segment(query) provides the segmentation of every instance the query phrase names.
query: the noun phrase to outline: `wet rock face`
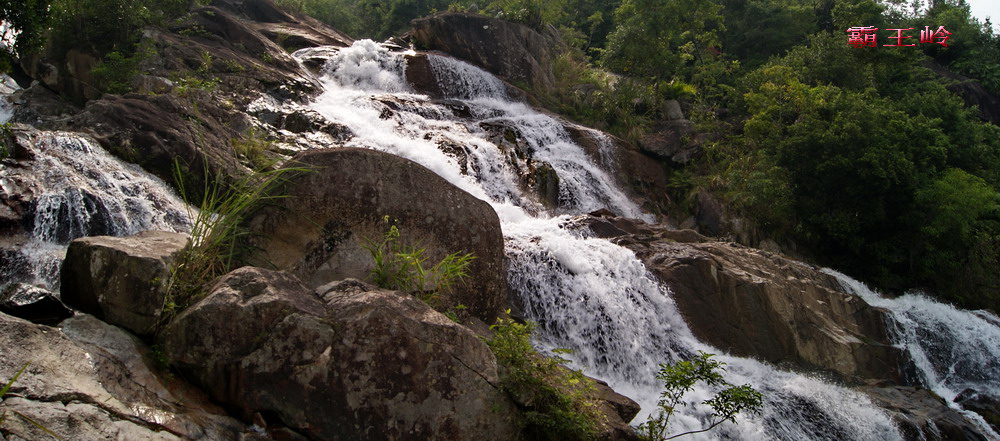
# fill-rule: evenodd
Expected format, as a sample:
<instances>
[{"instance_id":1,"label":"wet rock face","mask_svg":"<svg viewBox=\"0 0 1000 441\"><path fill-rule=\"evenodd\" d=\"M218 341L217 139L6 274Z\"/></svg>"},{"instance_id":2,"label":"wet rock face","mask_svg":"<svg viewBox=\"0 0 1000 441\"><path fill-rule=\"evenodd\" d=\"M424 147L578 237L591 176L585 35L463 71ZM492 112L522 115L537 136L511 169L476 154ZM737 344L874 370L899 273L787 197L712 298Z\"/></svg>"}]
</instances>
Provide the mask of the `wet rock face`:
<instances>
[{"instance_id":1,"label":"wet rock face","mask_svg":"<svg viewBox=\"0 0 1000 441\"><path fill-rule=\"evenodd\" d=\"M61 271L62 298L69 305L141 335L147 335L153 332L162 315L167 283L171 275L171 265L188 241L187 234L149 231L130 237L88 237L75 240L70 245Z\"/></svg>"},{"instance_id":2,"label":"wet rock face","mask_svg":"<svg viewBox=\"0 0 1000 441\"><path fill-rule=\"evenodd\" d=\"M284 198L249 221L250 228L256 235L262 257L279 269L292 271L312 287L347 278L365 279L374 265L371 255L362 247L370 240L380 240L389 227L382 219L387 215L397 220L402 239L425 249L429 267L454 251L473 253L476 257L469 269L469 277L458 283L442 300L445 305L464 304L470 313L488 323L492 323L506 299L506 268L503 256L503 240L498 217L488 204L459 189L422 166L400 157L365 149L325 149L301 153L293 159L294 163L311 168L311 172L299 174L290 180Z\"/></svg>"},{"instance_id":3,"label":"wet rock face","mask_svg":"<svg viewBox=\"0 0 1000 441\"><path fill-rule=\"evenodd\" d=\"M620 188L629 190L634 200L648 212L665 212L669 205L667 176L660 161L620 139L572 124L565 124L565 128L573 141L585 149L589 157L616 178Z\"/></svg>"},{"instance_id":4,"label":"wet rock face","mask_svg":"<svg viewBox=\"0 0 1000 441\"><path fill-rule=\"evenodd\" d=\"M880 387L876 384L862 388L877 404L887 411L896 423L905 439L910 440L942 441L951 440L988 441L979 428L957 411L947 406L944 400L926 389L900 386Z\"/></svg>"},{"instance_id":5,"label":"wet rock face","mask_svg":"<svg viewBox=\"0 0 1000 441\"><path fill-rule=\"evenodd\" d=\"M64 305L55 294L43 288L19 283L14 283L9 285L0 292L0 311L36 323L50 325L55 325L63 320L72 316L73 312Z\"/></svg>"},{"instance_id":6,"label":"wet rock face","mask_svg":"<svg viewBox=\"0 0 1000 441\"><path fill-rule=\"evenodd\" d=\"M353 279L333 283L313 290L286 274L246 266L224 277L207 297L177 317L164 331L166 355L216 399L237 408L246 415L268 415L309 439L338 440L418 440L433 439L474 440L488 434L491 439L515 439L514 407L496 386L498 376L492 353L475 334L438 313L412 295L381 290Z\"/></svg>"},{"instance_id":7,"label":"wet rock face","mask_svg":"<svg viewBox=\"0 0 1000 441\"><path fill-rule=\"evenodd\" d=\"M253 440L253 433L247 425L227 416L221 409L210 404L203 395L176 379L165 379L157 374L148 348L136 338L119 329L84 314L63 321L60 328L38 325L0 313L0 347L4 347L4 356L0 358L0 379L9 379L28 362L28 367L0 403L0 411L8 415L3 428L9 440L30 440L53 439L48 435L12 412L20 412L67 440L176 440L207 439L224 441Z\"/></svg>"},{"instance_id":8,"label":"wet rock face","mask_svg":"<svg viewBox=\"0 0 1000 441\"><path fill-rule=\"evenodd\" d=\"M515 84L525 84L536 90L544 90L552 87L554 83L552 64L562 45L556 31L547 29L541 33L530 27L480 15L461 13L443 13L412 21L411 37L419 48L441 51L476 65Z\"/></svg>"},{"instance_id":9,"label":"wet rock face","mask_svg":"<svg viewBox=\"0 0 1000 441\"><path fill-rule=\"evenodd\" d=\"M808 370L819 369L830 371L850 380L873 378L902 382L900 368L903 358L899 349L892 347L884 311L870 306L858 297L844 293L834 278L811 267L774 254L729 243L710 241L691 232L671 231L661 227L631 226L635 222L614 218L606 218L594 223L604 236L616 236L612 227L625 233L631 230L639 234L621 234L613 241L634 251L656 277L670 287L675 302L697 338L735 355L756 357L775 363L789 363Z\"/></svg>"}]
</instances>

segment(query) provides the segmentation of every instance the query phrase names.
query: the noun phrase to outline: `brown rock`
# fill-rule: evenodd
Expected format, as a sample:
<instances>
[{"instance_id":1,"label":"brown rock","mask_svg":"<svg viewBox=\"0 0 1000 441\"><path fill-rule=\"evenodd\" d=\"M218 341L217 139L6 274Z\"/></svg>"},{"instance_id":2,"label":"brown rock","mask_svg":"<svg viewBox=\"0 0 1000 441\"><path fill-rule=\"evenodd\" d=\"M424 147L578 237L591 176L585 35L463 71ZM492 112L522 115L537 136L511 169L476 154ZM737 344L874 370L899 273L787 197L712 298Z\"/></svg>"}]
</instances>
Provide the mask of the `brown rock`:
<instances>
[{"instance_id":1,"label":"brown rock","mask_svg":"<svg viewBox=\"0 0 1000 441\"><path fill-rule=\"evenodd\" d=\"M693 122L687 120L680 119L676 120L663 121L655 125L649 133L638 142L643 150L679 164L685 164L701 154L700 142L695 138L697 134Z\"/></svg>"},{"instance_id":2,"label":"brown rock","mask_svg":"<svg viewBox=\"0 0 1000 441\"><path fill-rule=\"evenodd\" d=\"M450 55L476 65L515 84L524 84L536 90L550 89L554 83L552 65L562 46L557 31L547 28L542 33L527 26L475 14L448 12L412 21L413 29L410 35L419 48L442 51Z\"/></svg>"},{"instance_id":3,"label":"brown rock","mask_svg":"<svg viewBox=\"0 0 1000 441\"><path fill-rule=\"evenodd\" d=\"M670 287L674 300L693 332L700 340L736 355L754 357L778 364L791 364L807 370L820 369L836 373L847 379L877 378L900 382L899 364L904 360L900 350L891 346L885 311L868 305L858 297L845 293L834 278L812 267L781 256L728 243L687 241L683 243L670 238L676 234L663 231L652 234L624 236L614 240L635 252L657 278Z\"/></svg>"},{"instance_id":4,"label":"brown rock","mask_svg":"<svg viewBox=\"0 0 1000 441\"><path fill-rule=\"evenodd\" d=\"M472 332L441 315L411 295L381 290L354 280L331 283L313 292L291 277L281 273L247 267L226 275L206 298L177 317L165 332L165 353L217 399L241 410L247 416L258 413L275 416L286 426L312 440L424 440L429 439L478 440L487 433L491 439L508 440L516 438L515 409L497 387L496 361L487 346Z\"/></svg>"},{"instance_id":5,"label":"brown rock","mask_svg":"<svg viewBox=\"0 0 1000 441\"><path fill-rule=\"evenodd\" d=\"M471 314L491 324L506 300L506 268L503 256L503 239L498 217L489 205L452 185L428 169L403 158L371 150L344 148L304 152L294 158L294 163L314 169L291 179L285 192L288 196L250 220L249 225L257 235L257 245L276 268L292 271L313 288L344 278L367 278L374 265L370 253L361 247L369 240L380 240L388 227L383 221L383 215L397 219L402 238L419 244L431 265L453 252L469 252L475 255L468 277L442 299L445 305L465 304Z\"/></svg>"},{"instance_id":6,"label":"brown rock","mask_svg":"<svg viewBox=\"0 0 1000 441\"><path fill-rule=\"evenodd\" d=\"M69 245L61 274L61 297L67 304L102 319L109 323L128 329L140 335L147 335L153 332L162 315L167 286L171 273L171 265L188 241L188 235L177 233L149 231L125 238L102 236L76 239Z\"/></svg>"}]
</instances>

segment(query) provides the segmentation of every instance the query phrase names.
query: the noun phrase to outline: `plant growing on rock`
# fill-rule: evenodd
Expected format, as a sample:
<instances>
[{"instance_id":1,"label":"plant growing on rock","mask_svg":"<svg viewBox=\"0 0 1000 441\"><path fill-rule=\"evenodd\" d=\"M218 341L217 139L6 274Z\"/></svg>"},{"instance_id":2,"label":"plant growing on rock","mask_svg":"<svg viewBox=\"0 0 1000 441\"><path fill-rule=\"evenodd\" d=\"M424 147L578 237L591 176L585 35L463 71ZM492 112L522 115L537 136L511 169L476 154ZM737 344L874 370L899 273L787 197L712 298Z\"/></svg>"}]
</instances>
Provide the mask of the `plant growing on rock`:
<instances>
[{"instance_id":1,"label":"plant growing on rock","mask_svg":"<svg viewBox=\"0 0 1000 441\"><path fill-rule=\"evenodd\" d=\"M735 416L741 412L758 413L762 406L763 395L748 385L734 386L726 381L722 375L725 363L711 359L714 355L699 351L699 356L672 364L661 364L656 378L664 383L664 390L658 403L658 411L645 423L639 426L639 436L648 441L663 441L687 435L706 432L727 421L735 422ZM697 383L704 383L710 387L723 388L711 398L702 402L712 408L713 412L706 427L672 435L667 434L670 419L686 394L694 389Z\"/></svg>"},{"instance_id":2,"label":"plant growing on rock","mask_svg":"<svg viewBox=\"0 0 1000 441\"><path fill-rule=\"evenodd\" d=\"M197 213L192 214L191 242L179 256L173 266L164 306L167 321L172 314L196 302L207 285L214 279L238 267L242 257L253 251L248 239L250 234L244 225L244 220L267 201L285 197L276 193L276 189L288 180L289 175L309 171L301 166L258 171L248 174L228 185L222 183L220 179L206 179ZM191 206L180 165L175 166L176 178L182 198Z\"/></svg>"},{"instance_id":3,"label":"plant growing on rock","mask_svg":"<svg viewBox=\"0 0 1000 441\"><path fill-rule=\"evenodd\" d=\"M46 427L27 416L17 411L12 411L12 413L43 432L58 440L64 440L64 439ZM3 399L9 391L13 385L27 369L30 364L30 362L24 364L6 384L0 390L0 403ZM5 427L7 418L6 409L0 413L0 433L7 434L2 432L10 432L10 429ZM27 439L31 438L16 433L12 433L20 438Z\"/></svg>"},{"instance_id":4,"label":"plant growing on rock","mask_svg":"<svg viewBox=\"0 0 1000 441\"><path fill-rule=\"evenodd\" d=\"M501 386L522 409L520 423L528 439L559 440L590 440L596 437L601 418L598 402L594 397L594 382L580 372L563 366L568 360L558 357L546 357L536 351L529 340L535 326L532 322L520 323L509 317L500 317L490 328L494 335L485 341L495 355L501 370Z\"/></svg>"},{"instance_id":5,"label":"plant growing on rock","mask_svg":"<svg viewBox=\"0 0 1000 441\"><path fill-rule=\"evenodd\" d=\"M375 264L370 273L373 283L383 288L403 291L414 294L429 304L436 304L440 292L450 289L454 283L468 276L468 268L476 257L471 253L454 252L448 255L428 269L424 266L428 259L425 255L426 249L406 243L401 237L399 228L391 220L387 214L382 221L390 226L380 240L367 239L362 247L370 253Z\"/></svg>"}]
</instances>

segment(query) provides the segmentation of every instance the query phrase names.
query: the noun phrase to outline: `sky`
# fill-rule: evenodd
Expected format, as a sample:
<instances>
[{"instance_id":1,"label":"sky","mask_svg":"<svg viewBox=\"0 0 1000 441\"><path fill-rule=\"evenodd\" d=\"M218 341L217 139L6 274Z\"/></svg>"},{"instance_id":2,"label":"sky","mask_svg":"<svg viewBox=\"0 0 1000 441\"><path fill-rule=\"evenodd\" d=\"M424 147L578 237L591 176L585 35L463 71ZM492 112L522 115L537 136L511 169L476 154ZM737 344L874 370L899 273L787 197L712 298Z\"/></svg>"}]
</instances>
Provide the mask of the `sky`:
<instances>
[{"instance_id":1,"label":"sky","mask_svg":"<svg viewBox=\"0 0 1000 441\"><path fill-rule=\"evenodd\" d=\"M981 21L985 19L987 16L991 18L995 31L1000 32L1000 0L966 0L970 7L973 16L977 18Z\"/></svg>"}]
</instances>

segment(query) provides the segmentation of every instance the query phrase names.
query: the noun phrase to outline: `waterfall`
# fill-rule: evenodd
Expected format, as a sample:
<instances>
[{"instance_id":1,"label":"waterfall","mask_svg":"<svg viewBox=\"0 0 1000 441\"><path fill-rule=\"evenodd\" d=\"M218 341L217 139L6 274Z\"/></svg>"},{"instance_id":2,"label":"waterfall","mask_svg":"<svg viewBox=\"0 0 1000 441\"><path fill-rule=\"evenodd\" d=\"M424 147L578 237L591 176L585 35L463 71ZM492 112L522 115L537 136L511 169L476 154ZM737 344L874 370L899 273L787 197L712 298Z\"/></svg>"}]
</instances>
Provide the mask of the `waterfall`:
<instances>
[{"instance_id":1,"label":"waterfall","mask_svg":"<svg viewBox=\"0 0 1000 441\"><path fill-rule=\"evenodd\" d=\"M633 252L605 240L594 238L574 227L573 215L604 208L625 216L653 220L613 184L614 180L568 136L563 122L509 99L496 78L477 68L448 57L430 56L438 80L454 83L442 88L451 99L441 103L413 91L404 80L403 56L368 41L360 41L329 59L322 81L326 89L311 106L332 121L348 126L355 135L346 145L391 153L420 163L471 194L491 204L500 216L510 265L509 280L527 317L539 323L537 345L543 349L569 348L574 365L642 404L644 410L637 423L654 408L660 390L654 378L658 363L678 361L700 350L717 354L721 351L696 341L670 298L670 290L653 279ZM717 358L728 364L727 378L735 384L751 384L765 395L765 408L760 416L740 416L738 425L727 424L713 431L688 438L695 440L899 440L900 436L890 419L863 394L804 375L783 371L753 360L722 355ZM552 166L559 178L558 206L542 205L522 182L524 171L543 163ZM673 428L678 431L699 428L707 415L702 408L688 405L678 410ZM698 388L690 398L699 402L712 396L713 390ZM463 112L455 112L455 101L465 105ZM601 163L613 160L602 153Z\"/></svg>"},{"instance_id":2,"label":"waterfall","mask_svg":"<svg viewBox=\"0 0 1000 441\"><path fill-rule=\"evenodd\" d=\"M32 160L17 164L0 164L0 189L9 194L18 192L10 188L27 187L36 198L28 236L18 243L21 255L8 260L26 260L31 273L27 275L5 274L4 281L36 284L55 289L58 284L58 269L69 241L79 237L99 235L125 236L148 230L186 231L190 223L185 205L165 183L134 165L125 163L110 155L92 140L79 134L58 132L31 132L23 136L30 137Z\"/></svg>"},{"instance_id":3,"label":"waterfall","mask_svg":"<svg viewBox=\"0 0 1000 441\"><path fill-rule=\"evenodd\" d=\"M965 311L931 299L921 293L909 293L893 299L883 297L862 283L836 271L827 269L826 272L837 278L845 290L861 297L869 304L889 310L893 320L892 335L895 344L908 353L917 370L918 382L946 400L950 406L964 413L966 417L979 423L981 430L1000 440L1000 435L991 429L979 415L962 409L955 401L960 394L968 390L1000 398L1000 362L997 352L1000 347L1000 318L987 311Z\"/></svg>"}]
</instances>

